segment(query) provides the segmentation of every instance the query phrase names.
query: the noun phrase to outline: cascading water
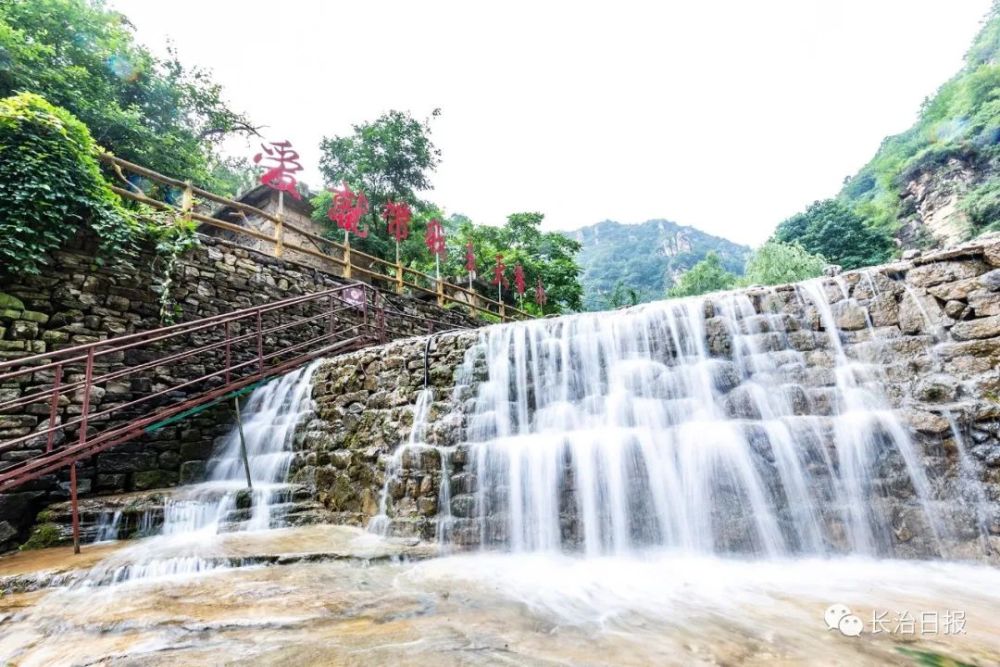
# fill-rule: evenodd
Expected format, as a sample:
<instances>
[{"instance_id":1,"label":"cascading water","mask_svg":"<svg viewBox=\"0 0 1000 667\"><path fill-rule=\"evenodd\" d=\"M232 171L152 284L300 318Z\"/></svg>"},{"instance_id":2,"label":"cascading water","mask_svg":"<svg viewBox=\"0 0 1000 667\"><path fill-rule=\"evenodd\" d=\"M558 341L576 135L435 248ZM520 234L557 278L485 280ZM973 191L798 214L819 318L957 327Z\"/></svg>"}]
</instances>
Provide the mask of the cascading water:
<instances>
[{"instance_id":1,"label":"cascading water","mask_svg":"<svg viewBox=\"0 0 1000 667\"><path fill-rule=\"evenodd\" d=\"M768 305L776 293L751 297L741 293L651 304L625 311L589 314L486 328L467 357L456 384L478 386L472 408L465 413L466 468L476 480L470 519L454 519L442 505L443 523L460 531L479 531L475 543L525 551L580 550L589 555L627 554L646 547L664 547L705 554L733 553L768 556L832 554L892 555L893 520L904 510L925 543L924 551L944 554L952 531L938 511L946 489L934 485L907 427L885 397L882 370L844 347L824 283L813 280L796 287L802 317L817 317L825 334L802 330L794 318ZM427 397L422 393L413 433L424 432ZM386 492L375 527L386 530ZM397 460L422 439L419 435L395 453ZM486 365L486 379L477 383L475 367ZM442 450L445 468L453 449ZM857 307L844 293L843 307Z\"/></svg>"},{"instance_id":2,"label":"cascading water","mask_svg":"<svg viewBox=\"0 0 1000 667\"><path fill-rule=\"evenodd\" d=\"M180 489L166 499L163 509L163 522L160 535L112 557L95 567L84 584L90 585L174 575L186 575L227 567L227 562L203 557L198 550L204 539L222 532L269 529L276 522L273 512L276 503L287 499L289 487L284 483L293 456L292 443L297 423L312 409L311 392L312 375L321 362L316 362L254 390L242 411L245 419L243 427L253 490L248 490L242 454L239 429L234 427L226 438L219 456L211 462L206 483ZM97 540L112 539L117 536L117 520L113 518L101 525ZM154 532L148 526L140 526L140 533L147 534Z\"/></svg>"},{"instance_id":3,"label":"cascading water","mask_svg":"<svg viewBox=\"0 0 1000 667\"><path fill-rule=\"evenodd\" d=\"M247 491L239 428L234 427L226 438L221 455L210 462L206 483L191 488L182 496L169 499L164 509L163 535L186 534L199 531L215 532L234 527L251 530L270 528L272 523L271 511L274 501L282 498L288 487L284 484L293 455L292 440L298 422L312 407L310 394L312 375L321 362L315 362L253 391L242 412L245 420L243 427L253 491ZM249 509L249 516L242 516L237 509ZM244 507L236 508L240 498Z\"/></svg>"}]
</instances>

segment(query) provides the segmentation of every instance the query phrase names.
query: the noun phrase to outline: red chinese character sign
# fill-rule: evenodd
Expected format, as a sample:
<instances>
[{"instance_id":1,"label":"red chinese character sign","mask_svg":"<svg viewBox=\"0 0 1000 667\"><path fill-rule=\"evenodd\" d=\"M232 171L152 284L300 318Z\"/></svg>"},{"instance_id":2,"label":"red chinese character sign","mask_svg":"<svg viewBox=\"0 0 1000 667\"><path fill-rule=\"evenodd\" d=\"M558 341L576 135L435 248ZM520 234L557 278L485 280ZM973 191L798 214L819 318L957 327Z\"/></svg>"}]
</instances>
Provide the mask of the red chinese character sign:
<instances>
[{"instance_id":1,"label":"red chinese character sign","mask_svg":"<svg viewBox=\"0 0 1000 667\"><path fill-rule=\"evenodd\" d=\"M535 300L537 305L544 307L547 303L547 296L543 286L540 276L537 280L535 290Z\"/></svg>"},{"instance_id":2,"label":"red chinese character sign","mask_svg":"<svg viewBox=\"0 0 1000 667\"><path fill-rule=\"evenodd\" d=\"M368 229L360 224L362 220L369 210L369 203L363 192L355 192L344 182L340 191L330 188L330 192L334 194L332 204L327 213L327 217L345 232L345 243L349 243L349 234L353 233L360 238L366 238L368 234Z\"/></svg>"},{"instance_id":3,"label":"red chinese character sign","mask_svg":"<svg viewBox=\"0 0 1000 667\"><path fill-rule=\"evenodd\" d=\"M445 255L446 249L446 236L442 224L438 219L433 219L428 223L425 235L425 243L430 252L435 255L436 261L436 277L440 281L440 260Z\"/></svg>"},{"instance_id":4,"label":"red chinese character sign","mask_svg":"<svg viewBox=\"0 0 1000 667\"><path fill-rule=\"evenodd\" d=\"M396 260L398 265L400 258L400 253L399 242L409 237L409 224L412 218L411 210L408 204L404 202L395 203L391 201L386 203L383 210L383 217L387 223L387 232L395 239L396 245Z\"/></svg>"},{"instance_id":5,"label":"red chinese character sign","mask_svg":"<svg viewBox=\"0 0 1000 667\"><path fill-rule=\"evenodd\" d=\"M302 166L299 161L300 157L296 150L291 148L291 144L288 140L261 145L262 152L255 155L253 159L255 165L264 162L265 171L260 178L261 183L277 190L282 194L287 191L294 199L302 199L296 188L297 181L293 174L303 170Z\"/></svg>"}]
</instances>

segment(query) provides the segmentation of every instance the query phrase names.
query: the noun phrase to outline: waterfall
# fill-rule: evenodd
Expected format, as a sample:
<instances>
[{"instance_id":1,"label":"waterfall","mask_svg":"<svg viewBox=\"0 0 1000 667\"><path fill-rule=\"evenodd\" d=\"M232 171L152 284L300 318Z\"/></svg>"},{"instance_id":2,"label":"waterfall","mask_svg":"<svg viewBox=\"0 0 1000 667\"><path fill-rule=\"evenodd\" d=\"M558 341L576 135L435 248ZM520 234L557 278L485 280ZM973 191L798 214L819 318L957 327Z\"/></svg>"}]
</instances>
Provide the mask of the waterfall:
<instances>
[{"instance_id":1,"label":"waterfall","mask_svg":"<svg viewBox=\"0 0 1000 667\"><path fill-rule=\"evenodd\" d=\"M235 425L226 437L219 456L210 462L206 483L188 489L187 493L169 498L164 508L163 535L187 534L201 531L214 533L224 529L240 528L250 530L268 529L273 524L272 509L275 502L284 499L288 487L284 484L293 455L292 442L296 427L303 415L312 409L311 394L312 375L321 362L317 361L256 389L251 395L242 411L244 421L243 428L253 489L247 490L239 429Z\"/></svg>"},{"instance_id":2,"label":"waterfall","mask_svg":"<svg viewBox=\"0 0 1000 667\"><path fill-rule=\"evenodd\" d=\"M859 358L858 346L845 346L846 335L878 337L865 310L862 332L839 330L833 306L863 310L840 283L831 297L821 280L799 284L792 293L730 293L649 304L622 311L585 314L485 328L467 357L456 384L475 387L475 399L465 413L464 449L475 485L468 497L438 494L472 510L459 519L443 508L449 528L479 534L467 542L517 551L580 551L588 555L623 555L649 548L669 548L693 553L774 556L847 553L877 556L894 555L893 532L904 515L924 551L944 554L954 531L939 509L955 490L933 481L922 453L885 391L886 381L878 362ZM800 316L819 318L819 333L779 307L791 298ZM487 368L485 380L473 377L480 366Z\"/></svg>"}]
</instances>

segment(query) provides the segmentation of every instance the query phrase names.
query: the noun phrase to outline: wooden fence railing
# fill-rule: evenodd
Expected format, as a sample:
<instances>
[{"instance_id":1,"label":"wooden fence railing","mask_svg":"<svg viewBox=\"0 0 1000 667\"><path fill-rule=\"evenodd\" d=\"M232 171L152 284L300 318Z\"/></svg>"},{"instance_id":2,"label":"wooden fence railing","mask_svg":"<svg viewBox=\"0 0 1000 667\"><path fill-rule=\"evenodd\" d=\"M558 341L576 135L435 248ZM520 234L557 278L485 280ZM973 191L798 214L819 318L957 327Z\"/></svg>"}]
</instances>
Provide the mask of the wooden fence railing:
<instances>
[{"instance_id":1,"label":"wooden fence railing","mask_svg":"<svg viewBox=\"0 0 1000 667\"><path fill-rule=\"evenodd\" d=\"M467 308L470 312L493 317L502 322L533 318L530 314L468 288L445 281L397 262L388 261L353 248L347 243L338 242L318 235L286 221L281 213L274 213L218 195L106 153L102 153L99 158L113 169L130 188L111 186L112 190L120 196L230 233L238 237L247 237L271 244L274 256L281 258L287 249L321 260L339 269L340 275L347 279L368 278L394 285L397 293L411 292L435 297L439 306L454 304ZM260 230L231 223L194 211L194 197L210 201L273 223L273 236ZM151 197L128 181L123 172L129 172L166 186L181 189L183 193L180 207ZM308 248L285 239L285 231L290 231L312 242L317 248Z\"/></svg>"}]
</instances>

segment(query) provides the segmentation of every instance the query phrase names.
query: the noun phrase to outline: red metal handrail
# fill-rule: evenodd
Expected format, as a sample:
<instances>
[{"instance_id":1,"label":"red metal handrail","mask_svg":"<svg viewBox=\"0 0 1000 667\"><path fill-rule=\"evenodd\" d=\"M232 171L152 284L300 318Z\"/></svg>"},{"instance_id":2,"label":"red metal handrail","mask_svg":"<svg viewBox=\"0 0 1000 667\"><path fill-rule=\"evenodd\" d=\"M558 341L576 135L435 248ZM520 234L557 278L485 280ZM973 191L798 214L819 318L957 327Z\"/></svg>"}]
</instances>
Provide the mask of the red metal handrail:
<instances>
[{"instance_id":1,"label":"red metal handrail","mask_svg":"<svg viewBox=\"0 0 1000 667\"><path fill-rule=\"evenodd\" d=\"M0 494L69 465L71 501L74 519L74 543L78 545L76 464L81 460L155 430L220 400L243 393L260 383L299 367L312 359L383 342L427 327L428 331L455 328L453 324L406 314L389 306L388 317L408 327L409 332L387 323L387 302L375 288L360 282L194 321L0 362L0 387L15 387L14 396L0 403L0 415L20 415L31 431L0 442L0 452L18 450L25 455L19 460L0 465ZM47 423L30 423L46 415Z\"/></svg>"}]
</instances>

